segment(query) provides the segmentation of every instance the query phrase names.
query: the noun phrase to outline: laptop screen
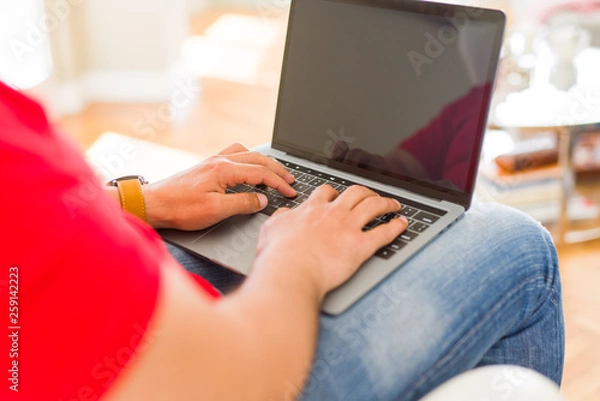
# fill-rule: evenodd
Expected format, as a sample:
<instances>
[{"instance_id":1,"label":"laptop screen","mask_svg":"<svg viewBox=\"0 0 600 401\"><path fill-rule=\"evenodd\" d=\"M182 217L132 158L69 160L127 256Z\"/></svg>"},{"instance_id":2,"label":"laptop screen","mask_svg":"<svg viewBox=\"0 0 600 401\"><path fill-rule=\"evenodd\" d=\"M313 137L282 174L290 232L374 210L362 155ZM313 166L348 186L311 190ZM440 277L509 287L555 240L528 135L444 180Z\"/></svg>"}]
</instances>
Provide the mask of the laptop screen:
<instances>
[{"instance_id":1,"label":"laptop screen","mask_svg":"<svg viewBox=\"0 0 600 401\"><path fill-rule=\"evenodd\" d=\"M502 12L418 1L368 0L294 0L292 4L273 143L275 148L369 178L468 206L471 200L492 88L496 72L505 19Z\"/></svg>"}]
</instances>

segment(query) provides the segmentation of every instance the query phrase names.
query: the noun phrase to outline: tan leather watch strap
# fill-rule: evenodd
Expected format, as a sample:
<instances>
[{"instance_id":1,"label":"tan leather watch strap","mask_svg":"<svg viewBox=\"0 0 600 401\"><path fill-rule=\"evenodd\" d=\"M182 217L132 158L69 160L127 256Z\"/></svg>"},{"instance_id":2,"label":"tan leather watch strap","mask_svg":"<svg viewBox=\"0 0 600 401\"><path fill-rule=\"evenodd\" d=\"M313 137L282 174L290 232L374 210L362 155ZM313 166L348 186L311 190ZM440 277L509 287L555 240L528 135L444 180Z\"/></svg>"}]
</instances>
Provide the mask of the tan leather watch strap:
<instances>
[{"instance_id":1,"label":"tan leather watch strap","mask_svg":"<svg viewBox=\"0 0 600 401\"><path fill-rule=\"evenodd\" d=\"M138 178L130 179L119 181L117 183L121 206L126 211L138 217L144 221L147 221L145 204L141 184Z\"/></svg>"}]
</instances>

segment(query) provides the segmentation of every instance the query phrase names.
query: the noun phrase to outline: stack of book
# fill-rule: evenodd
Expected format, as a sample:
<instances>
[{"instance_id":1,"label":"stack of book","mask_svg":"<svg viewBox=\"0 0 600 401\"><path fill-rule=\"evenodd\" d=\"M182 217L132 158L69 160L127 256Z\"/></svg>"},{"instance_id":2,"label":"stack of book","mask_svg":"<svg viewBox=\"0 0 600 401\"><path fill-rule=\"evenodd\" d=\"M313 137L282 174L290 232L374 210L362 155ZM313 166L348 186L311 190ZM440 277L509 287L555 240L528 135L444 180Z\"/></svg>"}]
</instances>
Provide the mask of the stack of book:
<instances>
[{"instance_id":1,"label":"stack of book","mask_svg":"<svg viewBox=\"0 0 600 401\"><path fill-rule=\"evenodd\" d=\"M481 163L476 191L476 197L479 201L498 202L522 210L536 219L544 223L550 223L558 220L560 216L561 201L563 192L562 181L562 172L557 162L558 154L555 141L541 141L537 138L536 143L531 142L513 143L510 150L504 154L489 156L490 142L484 144L484 156ZM570 198L568 215L571 221L590 219L599 216L598 206L581 195L576 193ZM497 144L492 137L492 146ZM486 158L486 144L488 153ZM498 135L496 132L489 135Z\"/></svg>"}]
</instances>

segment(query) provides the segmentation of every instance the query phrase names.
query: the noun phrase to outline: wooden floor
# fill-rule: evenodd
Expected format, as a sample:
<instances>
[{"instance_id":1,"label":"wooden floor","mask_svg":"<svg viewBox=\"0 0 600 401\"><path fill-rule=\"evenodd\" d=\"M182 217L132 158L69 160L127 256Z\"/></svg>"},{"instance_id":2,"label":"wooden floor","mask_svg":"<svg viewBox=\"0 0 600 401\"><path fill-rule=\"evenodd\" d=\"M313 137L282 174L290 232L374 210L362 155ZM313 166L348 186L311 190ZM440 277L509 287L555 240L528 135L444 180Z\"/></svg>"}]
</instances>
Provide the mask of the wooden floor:
<instances>
[{"instance_id":1,"label":"wooden floor","mask_svg":"<svg viewBox=\"0 0 600 401\"><path fill-rule=\"evenodd\" d=\"M570 401L600 401L600 290L600 242L596 241L574 246L559 247L559 253L563 286L565 319L567 328L566 339L567 347L563 391Z\"/></svg>"},{"instance_id":2,"label":"wooden floor","mask_svg":"<svg viewBox=\"0 0 600 401\"><path fill-rule=\"evenodd\" d=\"M264 52L260 67L262 80L257 86L232 82L221 79L201 78L201 96L185 110L180 110L179 117L170 123L159 117L162 104L91 104L82 114L62 119L59 123L86 149L105 131L114 131L207 156L234 141L238 141L250 147L267 142L271 137L286 22L284 12L278 18L268 20L276 23L280 34L277 41ZM600 401L600 289L600 242L589 242L583 245L559 247L559 251L563 284L567 331L567 352L563 391L569 401ZM207 27L224 14L223 9L197 16L193 22L193 34L202 35ZM139 129L142 122L153 127L151 131Z\"/></svg>"}]
</instances>

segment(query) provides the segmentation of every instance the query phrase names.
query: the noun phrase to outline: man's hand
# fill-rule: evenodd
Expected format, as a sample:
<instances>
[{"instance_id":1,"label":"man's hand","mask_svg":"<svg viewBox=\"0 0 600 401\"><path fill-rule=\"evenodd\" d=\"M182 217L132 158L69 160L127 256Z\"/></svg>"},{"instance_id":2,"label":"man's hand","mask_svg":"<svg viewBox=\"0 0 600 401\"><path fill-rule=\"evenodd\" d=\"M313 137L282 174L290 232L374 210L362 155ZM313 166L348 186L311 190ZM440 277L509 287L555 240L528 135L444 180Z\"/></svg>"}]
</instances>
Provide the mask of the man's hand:
<instances>
[{"instance_id":1,"label":"man's hand","mask_svg":"<svg viewBox=\"0 0 600 401\"><path fill-rule=\"evenodd\" d=\"M350 278L362 264L379 249L389 244L406 229L408 224L406 218L399 218L366 232L362 230L364 226L378 216L399 211L402 206L395 200L381 197L369 189L358 186L349 187L341 196L333 187L325 185L317 189L308 200L294 210L279 209L263 226L260 232L255 269L264 269L274 265L274 270L269 274L283 274L289 277L296 275L295 286L304 286L308 293L315 296L320 300L326 293L340 285Z\"/></svg>"},{"instance_id":2,"label":"man's hand","mask_svg":"<svg viewBox=\"0 0 600 401\"><path fill-rule=\"evenodd\" d=\"M290 184L294 182L294 178L285 168L275 161L259 153L251 152L240 144L233 144L209 159L190 169L153 184L143 186L149 224L156 228L175 228L183 230L196 230L208 227L234 215L255 213L263 209L267 204L267 198L262 194L254 193L226 194L226 189L241 184L258 185L262 184L276 189L285 197L292 197L297 194Z\"/></svg>"}]
</instances>

